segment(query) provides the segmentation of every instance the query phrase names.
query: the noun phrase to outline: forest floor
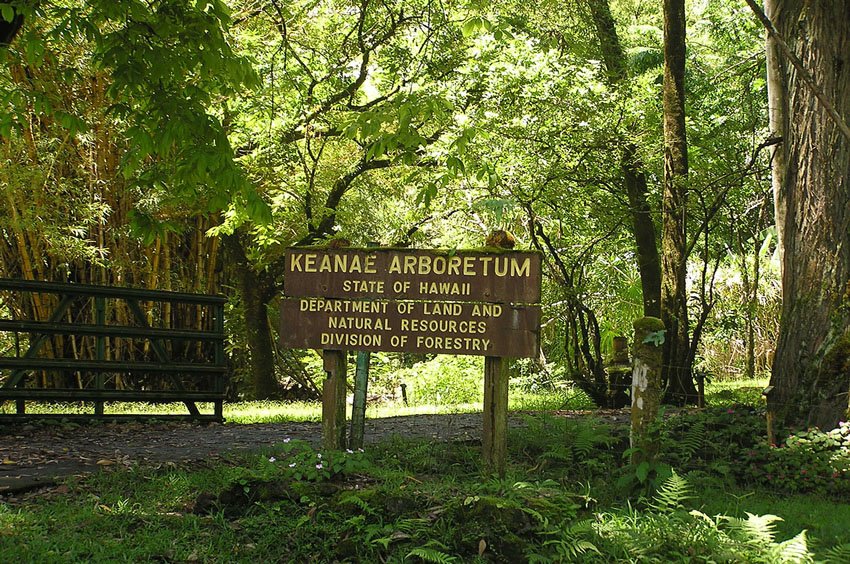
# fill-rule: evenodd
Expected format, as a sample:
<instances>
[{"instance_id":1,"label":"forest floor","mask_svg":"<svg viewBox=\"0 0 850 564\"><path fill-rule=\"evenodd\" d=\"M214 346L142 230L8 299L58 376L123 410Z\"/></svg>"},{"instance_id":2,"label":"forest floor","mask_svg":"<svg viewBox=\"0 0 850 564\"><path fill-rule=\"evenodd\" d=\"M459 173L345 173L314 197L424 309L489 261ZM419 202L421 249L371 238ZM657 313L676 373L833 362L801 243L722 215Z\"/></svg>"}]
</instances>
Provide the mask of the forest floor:
<instances>
[{"instance_id":1,"label":"forest floor","mask_svg":"<svg viewBox=\"0 0 850 564\"><path fill-rule=\"evenodd\" d=\"M70 423L56 424L42 423L6 424L0 426L0 496L12 496L54 485L71 476L87 474L104 469L139 465L190 468L220 462L232 455L272 446L287 439L300 439L317 446L321 443L321 422L298 422L255 424L205 424L155 421ZM389 440L393 437L431 439L435 441L477 441L481 439L482 413L453 413L436 415L418 415L378 418L366 420L365 439L366 445ZM566 417L582 417L593 414L616 424L627 424L629 416L628 410L560 411L554 414ZM524 425L522 413L510 413L509 425L513 427Z\"/></svg>"}]
</instances>

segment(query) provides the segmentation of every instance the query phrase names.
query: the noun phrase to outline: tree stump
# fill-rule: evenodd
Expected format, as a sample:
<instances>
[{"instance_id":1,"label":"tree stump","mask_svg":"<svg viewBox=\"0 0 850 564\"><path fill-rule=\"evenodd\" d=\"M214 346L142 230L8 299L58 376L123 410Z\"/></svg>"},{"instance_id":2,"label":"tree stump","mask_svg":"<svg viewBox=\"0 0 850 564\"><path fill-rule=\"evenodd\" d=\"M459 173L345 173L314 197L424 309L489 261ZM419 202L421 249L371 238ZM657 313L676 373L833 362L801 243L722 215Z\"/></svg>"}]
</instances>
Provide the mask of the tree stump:
<instances>
[{"instance_id":1,"label":"tree stump","mask_svg":"<svg viewBox=\"0 0 850 564\"><path fill-rule=\"evenodd\" d=\"M653 317L645 317L634 321L635 334L633 348L632 395L630 444L632 448L632 464L653 460L658 452L658 437L654 430L654 424L658 415L661 397L661 378L663 346L665 333L664 325L660 319Z\"/></svg>"}]
</instances>

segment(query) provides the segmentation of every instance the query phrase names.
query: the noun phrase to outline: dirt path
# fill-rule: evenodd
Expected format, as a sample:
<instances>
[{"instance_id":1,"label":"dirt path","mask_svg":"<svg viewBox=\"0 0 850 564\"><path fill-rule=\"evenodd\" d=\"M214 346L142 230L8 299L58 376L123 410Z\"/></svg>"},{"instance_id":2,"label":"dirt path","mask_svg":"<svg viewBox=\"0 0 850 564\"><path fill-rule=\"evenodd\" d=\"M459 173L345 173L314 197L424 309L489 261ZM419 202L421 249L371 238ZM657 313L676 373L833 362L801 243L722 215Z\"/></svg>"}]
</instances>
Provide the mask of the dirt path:
<instances>
[{"instance_id":1,"label":"dirt path","mask_svg":"<svg viewBox=\"0 0 850 564\"><path fill-rule=\"evenodd\" d=\"M299 422L268 424L213 424L145 422L91 423L77 425L23 424L0 424L0 498L55 484L66 477L94 472L105 467L141 465L173 465L181 467L212 463L232 454L271 446L288 438L305 440L319 446L321 439L321 424L317 422ZM435 441L480 440L483 422L482 413L461 413L457 414L403 416L366 420L365 440L368 445L394 437L431 439ZM551 414L567 418L594 416L616 425L625 425L628 421L628 410L596 410L592 411L559 411ZM517 427L525 424L522 415L511 413L508 426Z\"/></svg>"},{"instance_id":2,"label":"dirt path","mask_svg":"<svg viewBox=\"0 0 850 564\"><path fill-rule=\"evenodd\" d=\"M183 466L214 461L231 453L262 448L282 442L285 438L302 439L318 445L321 439L321 424L312 422L236 425L178 423L122 422L73 425L17 424L0 426L0 496L12 494L51 485L68 476L90 473L107 466L140 464L145 465L171 464ZM369 444L396 436L406 438L427 438L439 441L480 439L482 423L481 413L466 414L422 415L367 420L365 441Z\"/></svg>"}]
</instances>

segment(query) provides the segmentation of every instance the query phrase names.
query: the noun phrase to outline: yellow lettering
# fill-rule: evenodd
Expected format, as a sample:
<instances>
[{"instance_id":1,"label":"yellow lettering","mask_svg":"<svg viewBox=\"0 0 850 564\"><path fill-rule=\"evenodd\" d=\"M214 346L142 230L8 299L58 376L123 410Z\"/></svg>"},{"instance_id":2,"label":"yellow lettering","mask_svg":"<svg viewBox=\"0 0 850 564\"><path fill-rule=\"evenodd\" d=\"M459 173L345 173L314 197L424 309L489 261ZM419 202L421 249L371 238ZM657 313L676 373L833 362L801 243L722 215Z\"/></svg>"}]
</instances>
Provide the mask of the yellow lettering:
<instances>
[{"instance_id":1,"label":"yellow lettering","mask_svg":"<svg viewBox=\"0 0 850 564\"><path fill-rule=\"evenodd\" d=\"M427 255L420 255L418 262L418 275L426 275L431 273L431 257Z\"/></svg>"},{"instance_id":2,"label":"yellow lettering","mask_svg":"<svg viewBox=\"0 0 850 564\"><path fill-rule=\"evenodd\" d=\"M440 275L445 274L447 265L446 257L438 256L433 259L432 264L432 269L434 274Z\"/></svg>"},{"instance_id":3,"label":"yellow lettering","mask_svg":"<svg viewBox=\"0 0 850 564\"><path fill-rule=\"evenodd\" d=\"M299 253L293 253L289 256L291 257L290 266L290 270L293 272L299 271L303 271L303 267L301 263L303 256Z\"/></svg>"},{"instance_id":4,"label":"yellow lettering","mask_svg":"<svg viewBox=\"0 0 850 564\"><path fill-rule=\"evenodd\" d=\"M508 257L501 257L496 257L494 261L494 271L496 276L501 277L506 277L508 270ZM501 263L501 268L499 267Z\"/></svg>"},{"instance_id":5,"label":"yellow lettering","mask_svg":"<svg viewBox=\"0 0 850 564\"><path fill-rule=\"evenodd\" d=\"M362 268L361 261L359 255L352 255L349 267L349 271L353 273L353 272L362 273Z\"/></svg>"},{"instance_id":6,"label":"yellow lettering","mask_svg":"<svg viewBox=\"0 0 850 564\"><path fill-rule=\"evenodd\" d=\"M304 272L316 272L316 264L317 254L304 254Z\"/></svg>"},{"instance_id":7,"label":"yellow lettering","mask_svg":"<svg viewBox=\"0 0 850 564\"><path fill-rule=\"evenodd\" d=\"M415 274L416 272L417 256L404 256L404 269L403 274Z\"/></svg>"},{"instance_id":8,"label":"yellow lettering","mask_svg":"<svg viewBox=\"0 0 850 564\"><path fill-rule=\"evenodd\" d=\"M401 261L399 256L395 254L392 258L388 271L391 273L402 273L401 265Z\"/></svg>"},{"instance_id":9,"label":"yellow lettering","mask_svg":"<svg viewBox=\"0 0 850 564\"><path fill-rule=\"evenodd\" d=\"M475 257L468 256L463 258L463 274L466 276L475 276Z\"/></svg>"},{"instance_id":10,"label":"yellow lettering","mask_svg":"<svg viewBox=\"0 0 850 564\"><path fill-rule=\"evenodd\" d=\"M367 255L365 259L364 271L365 273L374 274L377 272L375 267L376 255Z\"/></svg>"},{"instance_id":11,"label":"yellow lettering","mask_svg":"<svg viewBox=\"0 0 850 564\"><path fill-rule=\"evenodd\" d=\"M461 257L457 256L453 256L448 259L447 271L448 275L454 275L456 276L460 274L460 268L462 261Z\"/></svg>"},{"instance_id":12,"label":"yellow lettering","mask_svg":"<svg viewBox=\"0 0 850 564\"><path fill-rule=\"evenodd\" d=\"M525 258L520 266L516 259L512 259L511 265L511 276L519 277L523 276L528 278L530 275L530 258Z\"/></svg>"},{"instance_id":13,"label":"yellow lettering","mask_svg":"<svg viewBox=\"0 0 850 564\"><path fill-rule=\"evenodd\" d=\"M326 254L322 256L321 261L319 268L319 272L333 272L333 268L332 259L331 255Z\"/></svg>"}]
</instances>

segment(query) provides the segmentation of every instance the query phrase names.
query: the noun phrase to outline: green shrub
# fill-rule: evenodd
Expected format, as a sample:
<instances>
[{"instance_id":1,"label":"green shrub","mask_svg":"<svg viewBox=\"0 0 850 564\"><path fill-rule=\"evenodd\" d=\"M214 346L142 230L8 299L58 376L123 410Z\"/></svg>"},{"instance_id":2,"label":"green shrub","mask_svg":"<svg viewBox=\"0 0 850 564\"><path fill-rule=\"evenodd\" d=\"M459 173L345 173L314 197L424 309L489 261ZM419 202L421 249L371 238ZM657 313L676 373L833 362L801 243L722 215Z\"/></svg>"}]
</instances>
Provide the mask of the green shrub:
<instances>
[{"instance_id":1,"label":"green shrub","mask_svg":"<svg viewBox=\"0 0 850 564\"><path fill-rule=\"evenodd\" d=\"M414 364L411 368L401 370L401 380L408 385L409 401L415 405L434 405L459 404L479 402L483 401L483 358L472 356L456 356L438 355L432 359Z\"/></svg>"}]
</instances>

